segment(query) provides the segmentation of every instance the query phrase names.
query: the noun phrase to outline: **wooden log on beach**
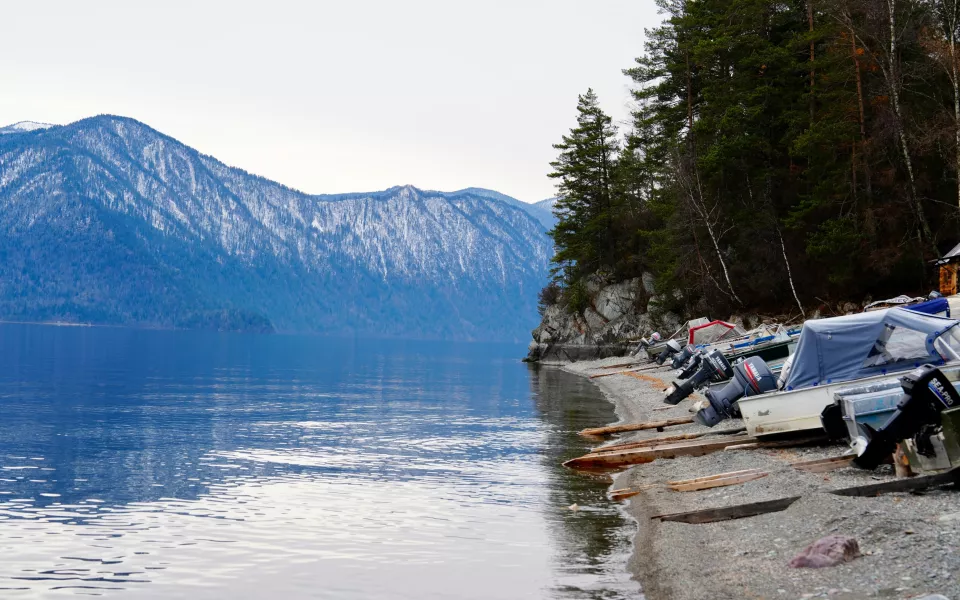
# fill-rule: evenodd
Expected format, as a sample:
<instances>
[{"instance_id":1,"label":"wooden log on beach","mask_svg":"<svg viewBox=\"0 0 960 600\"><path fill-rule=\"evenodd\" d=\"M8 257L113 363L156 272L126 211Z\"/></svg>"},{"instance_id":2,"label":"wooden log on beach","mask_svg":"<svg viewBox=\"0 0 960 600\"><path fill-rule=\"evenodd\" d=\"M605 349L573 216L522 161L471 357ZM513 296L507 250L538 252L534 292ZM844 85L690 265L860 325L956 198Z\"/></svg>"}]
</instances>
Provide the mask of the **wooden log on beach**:
<instances>
[{"instance_id":1,"label":"wooden log on beach","mask_svg":"<svg viewBox=\"0 0 960 600\"><path fill-rule=\"evenodd\" d=\"M757 468L748 469L728 472L716 474L683 480L668 481L666 485L668 486L683 485L722 479L745 474L761 472L761 469Z\"/></svg>"},{"instance_id":2,"label":"wooden log on beach","mask_svg":"<svg viewBox=\"0 0 960 600\"><path fill-rule=\"evenodd\" d=\"M650 489L661 487L661 484L647 484L632 488L623 488L610 491L609 494L610 499L614 501L621 501L630 498Z\"/></svg>"},{"instance_id":3,"label":"wooden log on beach","mask_svg":"<svg viewBox=\"0 0 960 600\"><path fill-rule=\"evenodd\" d=\"M641 423L637 423L585 429L580 432L580 436L591 437L597 437L621 433L654 429L661 431L667 427L694 423L694 417L679 417L671 419Z\"/></svg>"},{"instance_id":4,"label":"wooden log on beach","mask_svg":"<svg viewBox=\"0 0 960 600\"><path fill-rule=\"evenodd\" d=\"M674 482L667 485L671 490L679 492L686 492L697 491L740 484L766 477L770 473L757 469L712 476L698 480L691 480L683 482Z\"/></svg>"},{"instance_id":5,"label":"wooden log on beach","mask_svg":"<svg viewBox=\"0 0 960 600\"><path fill-rule=\"evenodd\" d=\"M745 436L732 436L731 438L718 440L714 439L664 444L627 450L623 450L612 452L589 454L566 461L563 465L571 468L587 470L595 469L614 469L628 465L649 463L659 458L675 458L681 456L702 456L723 449L728 446L756 439Z\"/></svg>"},{"instance_id":6,"label":"wooden log on beach","mask_svg":"<svg viewBox=\"0 0 960 600\"><path fill-rule=\"evenodd\" d=\"M659 458L674 458L682 456L700 456L731 448L745 449L794 447L824 442L826 436L818 436L795 439L768 441L743 435L732 435L724 439L712 439L662 444L623 450L604 452L592 452L583 456L566 461L563 465L571 468L587 470L614 469L629 465L649 463Z\"/></svg>"},{"instance_id":7,"label":"wooden log on beach","mask_svg":"<svg viewBox=\"0 0 960 600\"><path fill-rule=\"evenodd\" d=\"M728 446L725 450L731 451L740 450L747 450L761 448L772 449L772 448L795 447L818 444L829 441L825 434L821 435L816 435L800 438L793 438L778 440L769 440L757 439L753 441L735 445Z\"/></svg>"},{"instance_id":8,"label":"wooden log on beach","mask_svg":"<svg viewBox=\"0 0 960 600\"><path fill-rule=\"evenodd\" d=\"M792 497L720 508L711 508L693 511L656 515L650 518L663 521L669 521L696 524L710 523L782 511L798 500L800 496Z\"/></svg>"},{"instance_id":9,"label":"wooden log on beach","mask_svg":"<svg viewBox=\"0 0 960 600\"><path fill-rule=\"evenodd\" d=\"M591 454L605 453L657 445L669 442L674 442L697 439L710 436L719 436L740 434L745 432L746 428L740 427L731 429L719 430L663 436L632 442L600 447L591 450Z\"/></svg>"},{"instance_id":10,"label":"wooden log on beach","mask_svg":"<svg viewBox=\"0 0 960 600\"><path fill-rule=\"evenodd\" d=\"M917 491L934 487L952 484L960 483L960 466L939 474L894 480L890 481L834 490L829 493L844 496L859 496L864 497L877 496L885 493L906 492Z\"/></svg>"},{"instance_id":11,"label":"wooden log on beach","mask_svg":"<svg viewBox=\"0 0 960 600\"><path fill-rule=\"evenodd\" d=\"M823 459L819 459L804 461L792 462L791 466L796 469L808 472L815 473L826 472L849 466L855 456L849 455L845 455Z\"/></svg>"}]
</instances>

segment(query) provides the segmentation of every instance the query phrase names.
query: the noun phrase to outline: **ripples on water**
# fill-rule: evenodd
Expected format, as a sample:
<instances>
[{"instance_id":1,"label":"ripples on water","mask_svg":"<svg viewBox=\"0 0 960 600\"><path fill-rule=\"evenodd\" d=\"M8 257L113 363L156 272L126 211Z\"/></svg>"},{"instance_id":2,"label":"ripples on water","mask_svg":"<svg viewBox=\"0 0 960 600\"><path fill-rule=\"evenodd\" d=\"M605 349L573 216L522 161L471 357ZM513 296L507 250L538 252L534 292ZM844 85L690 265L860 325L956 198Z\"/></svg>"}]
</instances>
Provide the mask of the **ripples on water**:
<instances>
[{"instance_id":1,"label":"ripples on water","mask_svg":"<svg viewBox=\"0 0 960 600\"><path fill-rule=\"evenodd\" d=\"M515 361L522 347L363 342L310 338L3 325L0 329L0 556L0 596L39 597L79 594L138 597L245 598L619 598L639 595L624 571L633 527L603 498L607 484L567 472L558 463L584 450L574 431L612 419L611 409L584 380L553 370L532 371ZM574 513L566 508L575 502L586 509Z\"/></svg>"}]
</instances>

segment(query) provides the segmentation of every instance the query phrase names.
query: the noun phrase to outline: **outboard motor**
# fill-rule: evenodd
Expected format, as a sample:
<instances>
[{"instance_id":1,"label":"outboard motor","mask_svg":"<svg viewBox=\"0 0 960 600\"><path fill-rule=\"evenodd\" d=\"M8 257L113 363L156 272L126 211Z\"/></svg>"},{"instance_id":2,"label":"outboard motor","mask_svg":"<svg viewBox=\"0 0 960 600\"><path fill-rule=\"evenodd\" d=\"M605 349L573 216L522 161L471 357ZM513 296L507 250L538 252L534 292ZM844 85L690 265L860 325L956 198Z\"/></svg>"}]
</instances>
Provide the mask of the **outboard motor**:
<instances>
[{"instance_id":1,"label":"outboard motor","mask_svg":"<svg viewBox=\"0 0 960 600\"><path fill-rule=\"evenodd\" d=\"M668 389L668 395L663 399L665 403L675 405L709 382L721 382L729 378L734 374L729 362L719 349L714 349L702 357L699 369L688 379L679 385L675 384Z\"/></svg>"},{"instance_id":2,"label":"outboard motor","mask_svg":"<svg viewBox=\"0 0 960 600\"><path fill-rule=\"evenodd\" d=\"M716 392L708 391L705 395L706 399L695 404L695 421L711 428L724 419L739 416L739 408L736 403L741 397L763 394L777 389L776 377L760 357L751 357L734 366L732 381Z\"/></svg>"},{"instance_id":3,"label":"outboard motor","mask_svg":"<svg viewBox=\"0 0 960 600\"><path fill-rule=\"evenodd\" d=\"M699 352L693 356L687 365L678 374L678 379L684 380L689 378L697 372L702 364L703 354Z\"/></svg>"},{"instance_id":4,"label":"outboard motor","mask_svg":"<svg viewBox=\"0 0 960 600\"><path fill-rule=\"evenodd\" d=\"M671 365L675 369L679 369L684 366L687 362L696 352L696 347L691 344L686 345L682 351L673 356Z\"/></svg>"},{"instance_id":5,"label":"outboard motor","mask_svg":"<svg viewBox=\"0 0 960 600\"><path fill-rule=\"evenodd\" d=\"M903 394L895 412L878 431L865 424L858 424L861 436L865 439L866 445L862 453L852 462L863 469L874 469L888 458L895 450L899 441L919 435L931 426L940 426L942 412L960 406L960 395L953 385L939 369L931 365L924 365L900 378Z\"/></svg>"},{"instance_id":6,"label":"outboard motor","mask_svg":"<svg viewBox=\"0 0 960 600\"><path fill-rule=\"evenodd\" d=\"M662 365L670 356L680 352L681 349L678 343L674 340L668 340L666 344L664 349L657 358L656 361L658 365Z\"/></svg>"}]
</instances>

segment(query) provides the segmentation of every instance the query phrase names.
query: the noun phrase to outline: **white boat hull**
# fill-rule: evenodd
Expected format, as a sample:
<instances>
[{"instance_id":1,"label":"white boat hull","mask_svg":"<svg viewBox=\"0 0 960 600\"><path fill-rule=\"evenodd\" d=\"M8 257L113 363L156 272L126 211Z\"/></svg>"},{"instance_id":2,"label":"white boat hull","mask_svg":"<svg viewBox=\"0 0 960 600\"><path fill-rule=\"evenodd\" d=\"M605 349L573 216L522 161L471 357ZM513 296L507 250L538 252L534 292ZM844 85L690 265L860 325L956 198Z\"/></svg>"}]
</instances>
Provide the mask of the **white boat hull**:
<instances>
[{"instance_id":1,"label":"white boat hull","mask_svg":"<svg viewBox=\"0 0 960 600\"><path fill-rule=\"evenodd\" d=\"M824 408L834 403L834 393L845 388L865 385L886 380L897 380L910 370L904 370L899 372L791 391L784 391L741 398L738 403L746 427L749 435L759 437L778 434L822 429L820 416ZM948 371L947 376L954 381L958 376L957 363L949 363L941 369Z\"/></svg>"}]
</instances>

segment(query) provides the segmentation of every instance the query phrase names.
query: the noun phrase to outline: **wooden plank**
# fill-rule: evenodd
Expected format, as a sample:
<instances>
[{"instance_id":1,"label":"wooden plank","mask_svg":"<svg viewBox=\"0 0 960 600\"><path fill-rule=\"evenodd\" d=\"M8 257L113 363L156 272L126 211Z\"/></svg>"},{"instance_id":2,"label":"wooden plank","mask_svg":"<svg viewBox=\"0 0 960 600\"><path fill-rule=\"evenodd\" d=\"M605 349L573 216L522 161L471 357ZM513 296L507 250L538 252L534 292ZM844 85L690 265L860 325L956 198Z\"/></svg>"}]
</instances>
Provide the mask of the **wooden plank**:
<instances>
[{"instance_id":1,"label":"wooden plank","mask_svg":"<svg viewBox=\"0 0 960 600\"><path fill-rule=\"evenodd\" d=\"M721 479L744 474L760 472L762 470L757 468L751 468L753 469L748 469L722 473L696 478L684 480L668 481L667 486L680 485L709 481L717 479Z\"/></svg>"},{"instance_id":2,"label":"wooden plank","mask_svg":"<svg viewBox=\"0 0 960 600\"><path fill-rule=\"evenodd\" d=\"M768 476L768 472L758 471L759 472L746 473L738 475L710 480L669 486L673 491L682 492L689 492L741 484Z\"/></svg>"},{"instance_id":3,"label":"wooden plank","mask_svg":"<svg viewBox=\"0 0 960 600\"><path fill-rule=\"evenodd\" d=\"M949 484L960 482L960 466L945 472L933 475L901 479L829 491L833 494L844 496L856 496L865 497L876 496L887 493L916 491Z\"/></svg>"},{"instance_id":4,"label":"wooden plank","mask_svg":"<svg viewBox=\"0 0 960 600\"><path fill-rule=\"evenodd\" d=\"M654 429L661 430L667 427L689 424L694 422L694 417L679 417L677 418L639 423L627 424L585 429L580 432L581 436L595 437L614 434L621 433Z\"/></svg>"},{"instance_id":5,"label":"wooden plank","mask_svg":"<svg viewBox=\"0 0 960 600\"><path fill-rule=\"evenodd\" d=\"M801 438L794 438L770 441L759 439L753 442L730 446L725 450L738 450L747 449L766 448L764 449L787 447L796 447L821 443L829 440L826 435L818 435Z\"/></svg>"},{"instance_id":6,"label":"wooden plank","mask_svg":"<svg viewBox=\"0 0 960 600\"><path fill-rule=\"evenodd\" d=\"M854 458L853 454L822 459L817 459L790 463L793 468L807 472L816 473L826 472L849 466Z\"/></svg>"},{"instance_id":7,"label":"wooden plank","mask_svg":"<svg viewBox=\"0 0 960 600\"><path fill-rule=\"evenodd\" d=\"M648 463L659 458L674 458L680 456L700 456L712 453L731 445L754 439L744 436L735 436L730 438L721 440L711 439L660 445L621 451L597 454L588 454L565 462L564 466L577 469L613 469L627 465Z\"/></svg>"},{"instance_id":8,"label":"wooden plank","mask_svg":"<svg viewBox=\"0 0 960 600\"><path fill-rule=\"evenodd\" d=\"M740 434L746 432L746 428L737 428L722 430L713 430L701 432L661 436L634 442L624 443L596 448L591 451L591 454L598 454L663 444L663 443L697 439L709 436L719 436Z\"/></svg>"},{"instance_id":9,"label":"wooden plank","mask_svg":"<svg viewBox=\"0 0 960 600\"><path fill-rule=\"evenodd\" d=\"M628 499L641 493L644 491L658 487L660 487L660 484L646 484L648 485L643 485L633 488L624 488L610 491L609 494L611 500L616 501L620 501Z\"/></svg>"},{"instance_id":10,"label":"wooden plank","mask_svg":"<svg viewBox=\"0 0 960 600\"><path fill-rule=\"evenodd\" d=\"M694 524L710 523L748 517L775 512L783 511L798 500L799 496L766 501L750 503L720 508L703 509L694 511L657 515L650 518L665 521L680 522Z\"/></svg>"}]
</instances>

